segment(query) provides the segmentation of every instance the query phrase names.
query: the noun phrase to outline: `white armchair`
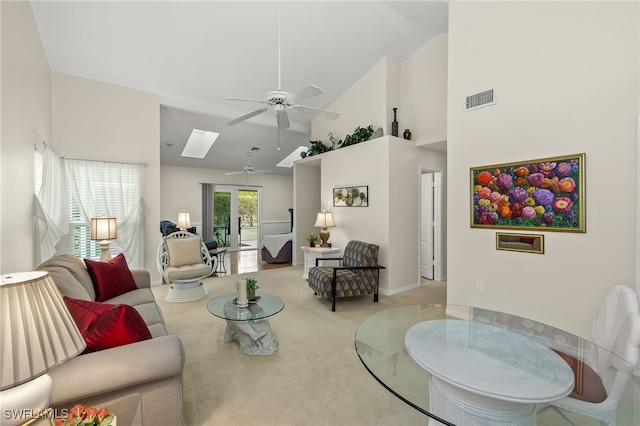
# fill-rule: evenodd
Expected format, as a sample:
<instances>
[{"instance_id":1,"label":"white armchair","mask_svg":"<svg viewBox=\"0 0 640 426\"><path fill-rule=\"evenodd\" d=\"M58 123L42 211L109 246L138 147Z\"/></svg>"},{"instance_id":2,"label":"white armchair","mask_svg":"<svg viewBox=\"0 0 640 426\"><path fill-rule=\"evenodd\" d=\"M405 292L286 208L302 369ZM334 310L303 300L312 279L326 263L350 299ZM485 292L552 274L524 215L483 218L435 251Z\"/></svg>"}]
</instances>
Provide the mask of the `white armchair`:
<instances>
[{"instance_id":1,"label":"white armchair","mask_svg":"<svg viewBox=\"0 0 640 426\"><path fill-rule=\"evenodd\" d=\"M201 237L184 231L177 231L163 238L162 242L158 249L157 266L165 282L172 284L166 298L169 302L183 302L195 300L205 297L208 293L199 280L212 274L215 268L215 264L208 250Z\"/></svg>"}]
</instances>

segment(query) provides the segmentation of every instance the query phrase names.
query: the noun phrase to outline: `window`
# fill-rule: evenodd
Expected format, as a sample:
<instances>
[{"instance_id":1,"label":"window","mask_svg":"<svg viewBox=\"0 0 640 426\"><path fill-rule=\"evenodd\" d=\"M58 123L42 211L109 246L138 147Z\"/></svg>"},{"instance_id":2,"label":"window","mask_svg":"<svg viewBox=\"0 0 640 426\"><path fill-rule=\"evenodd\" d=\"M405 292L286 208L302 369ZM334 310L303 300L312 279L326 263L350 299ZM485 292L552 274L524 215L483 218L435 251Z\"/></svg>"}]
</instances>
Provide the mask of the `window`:
<instances>
[{"instance_id":1,"label":"window","mask_svg":"<svg viewBox=\"0 0 640 426\"><path fill-rule=\"evenodd\" d=\"M69 217L69 233L62 238L56 247L59 253L70 253L82 258L98 259L100 255L99 241L92 241L90 235L90 218L102 216L117 217L118 239L111 241L110 250L112 256L120 252L124 253L131 267L143 267L142 257L143 249L142 218L140 194L140 165L123 163L65 159L65 174L67 185L67 197Z\"/></svg>"}]
</instances>

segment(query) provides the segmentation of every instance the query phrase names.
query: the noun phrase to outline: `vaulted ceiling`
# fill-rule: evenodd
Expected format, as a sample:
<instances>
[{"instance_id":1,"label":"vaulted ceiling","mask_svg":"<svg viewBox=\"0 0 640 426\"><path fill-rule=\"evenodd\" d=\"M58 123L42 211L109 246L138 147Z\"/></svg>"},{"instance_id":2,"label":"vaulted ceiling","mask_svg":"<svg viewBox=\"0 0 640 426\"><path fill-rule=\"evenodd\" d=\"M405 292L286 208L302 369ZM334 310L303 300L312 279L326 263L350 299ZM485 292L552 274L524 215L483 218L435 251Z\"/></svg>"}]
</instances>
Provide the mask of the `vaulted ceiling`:
<instances>
[{"instance_id":1,"label":"vaulted ceiling","mask_svg":"<svg viewBox=\"0 0 640 426\"><path fill-rule=\"evenodd\" d=\"M52 71L60 72L157 94L161 98L160 139L161 164L229 170L242 170L247 163L247 153L253 147L261 148L252 158L252 166L282 174L291 174L291 169L274 166L298 146L309 144L310 123L318 113L290 112L291 128L280 131L279 151L275 113L271 110L233 126L227 126L224 122L260 108L262 104L225 100L227 96L263 100L267 92L279 89L279 68L283 91L293 92L309 84L320 86L325 92L301 103L316 108L326 108L385 55L402 61L433 36L447 31L447 1L193 1L51 1L31 1L43 45ZM205 159L185 158L180 155L193 128L221 133ZM279 64L279 38L281 49L281 68Z\"/></svg>"}]
</instances>

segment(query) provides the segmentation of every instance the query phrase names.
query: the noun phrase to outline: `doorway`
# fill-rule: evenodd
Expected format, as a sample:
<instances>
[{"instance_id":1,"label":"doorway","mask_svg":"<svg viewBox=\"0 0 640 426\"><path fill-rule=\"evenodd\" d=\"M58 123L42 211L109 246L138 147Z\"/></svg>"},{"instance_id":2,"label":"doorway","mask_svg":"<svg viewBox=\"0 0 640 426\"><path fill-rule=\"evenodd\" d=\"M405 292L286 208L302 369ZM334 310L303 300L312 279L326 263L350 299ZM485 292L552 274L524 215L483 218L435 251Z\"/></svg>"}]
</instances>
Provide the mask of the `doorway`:
<instances>
[{"instance_id":1,"label":"doorway","mask_svg":"<svg viewBox=\"0 0 640 426\"><path fill-rule=\"evenodd\" d=\"M442 281L443 277L442 214L442 172L424 169L420 170L420 210L419 215L420 219L419 258L419 276L431 280Z\"/></svg>"},{"instance_id":2,"label":"doorway","mask_svg":"<svg viewBox=\"0 0 640 426\"><path fill-rule=\"evenodd\" d=\"M215 185L213 197L213 222L214 226L213 236L219 247L225 247L231 251L257 249L261 234L260 229L260 203L261 193L260 188L244 187L239 187L228 185Z\"/></svg>"}]
</instances>

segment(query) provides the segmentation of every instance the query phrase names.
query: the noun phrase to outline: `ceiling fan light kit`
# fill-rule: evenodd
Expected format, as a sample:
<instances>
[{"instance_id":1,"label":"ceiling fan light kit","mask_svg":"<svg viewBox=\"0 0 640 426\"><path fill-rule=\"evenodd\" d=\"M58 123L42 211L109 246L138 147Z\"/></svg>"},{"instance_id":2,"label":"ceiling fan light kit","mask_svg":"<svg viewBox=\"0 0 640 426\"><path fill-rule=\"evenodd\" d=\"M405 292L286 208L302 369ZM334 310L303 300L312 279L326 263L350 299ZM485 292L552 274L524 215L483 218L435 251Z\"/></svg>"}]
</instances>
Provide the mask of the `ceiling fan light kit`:
<instances>
[{"instance_id":1,"label":"ceiling fan light kit","mask_svg":"<svg viewBox=\"0 0 640 426\"><path fill-rule=\"evenodd\" d=\"M226 122L227 125L235 125L267 111L272 108L275 111L278 130L289 129L290 123L287 110L299 111L304 110L319 112L323 117L331 119L337 119L340 115L334 112L298 104L301 102L315 96L322 94L323 90L319 87L313 84L308 85L292 93L282 90L281 79L281 36L280 13L280 6L279 4L278 15L278 90L267 92L265 100L259 100L229 97L223 99L228 100L232 100L258 103L266 105L266 106Z\"/></svg>"},{"instance_id":2,"label":"ceiling fan light kit","mask_svg":"<svg viewBox=\"0 0 640 426\"><path fill-rule=\"evenodd\" d=\"M257 152L261 149L257 147L252 147L250 151L247 153L248 161L248 165L242 170L234 171L225 173L225 175L231 175L245 173L248 175L250 174L271 173L266 170L256 170L254 166L252 166L251 161L252 156L253 152Z\"/></svg>"}]
</instances>

